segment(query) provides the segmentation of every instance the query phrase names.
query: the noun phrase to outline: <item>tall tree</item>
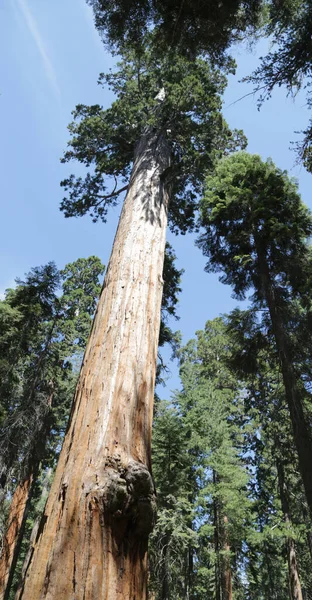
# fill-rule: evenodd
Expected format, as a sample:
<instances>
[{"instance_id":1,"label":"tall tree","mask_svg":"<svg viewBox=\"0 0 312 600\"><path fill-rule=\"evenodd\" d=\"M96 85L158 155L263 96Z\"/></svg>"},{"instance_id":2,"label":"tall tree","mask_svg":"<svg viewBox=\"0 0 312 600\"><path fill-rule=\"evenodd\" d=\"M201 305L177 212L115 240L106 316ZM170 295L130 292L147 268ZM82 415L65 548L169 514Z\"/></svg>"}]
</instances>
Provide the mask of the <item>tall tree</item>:
<instances>
[{"instance_id":1,"label":"tall tree","mask_svg":"<svg viewBox=\"0 0 312 600\"><path fill-rule=\"evenodd\" d=\"M71 363L82 350L87 338L100 289L98 278L105 270L100 260L95 256L66 265L63 271L59 272L53 263L43 267L33 269L26 277L25 281L18 280L16 289L7 291L3 305L15 309L18 315L19 328L10 342L6 341L3 357L8 363L8 369L16 374L16 384L6 389L6 394L0 396L1 404L7 407L7 416L0 430L2 489L4 495L6 489L13 494L9 512L6 532L3 539L3 547L0 560L0 594L4 599L8 598L24 530L27 513L41 465L48 464L54 448L58 447L65 424L76 375L73 371ZM53 431L53 440L49 437ZM10 330L8 322L5 327Z\"/></svg>"},{"instance_id":2,"label":"tall tree","mask_svg":"<svg viewBox=\"0 0 312 600\"><path fill-rule=\"evenodd\" d=\"M256 510L261 536L255 536L249 541L250 549L249 571L251 576L250 593L253 598L257 589L265 590L266 586L263 575L271 569L270 576L266 580L273 582L269 596L280 593L283 598L286 592L286 577L280 578L284 571L284 555L286 550L288 566L288 579L289 595L291 600L302 597L301 580L304 588L309 569L298 568L298 560L303 550L306 561L307 547L301 532L305 532L308 541L310 526L306 513L306 503L291 433L291 426L283 384L280 378L279 367L273 339L263 322L258 318L255 310L240 311L237 309L228 316L228 332L230 336L232 349L230 363L239 377L244 379L246 413L252 415L256 422L253 438L249 440L248 447L253 474L253 480L251 484L252 494L255 499ZM268 559L256 573L253 563L257 550L262 547L264 555L269 555ZM274 573L279 574L279 581Z\"/></svg>"},{"instance_id":3,"label":"tall tree","mask_svg":"<svg viewBox=\"0 0 312 600\"><path fill-rule=\"evenodd\" d=\"M150 472L150 445L155 375L163 282L162 275L168 212L173 229L186 230L193 221L194 195L200 188L203 172L225 148L236 148L237 139L231 135L220 113L220 97L226 78L201 59L190 60L177 56L175 60L157 61L147 37L145 51L139 55L127 51L116 73L103 78L117 95L117 99L106 112L98 106L77 108L71 129L72 139L64 160L75 158L94 168L84 181L70 177L64 184L70 191L70 197L62 203L66 216L84 214L90 209L94 216L105 220L108 204L114 202L121 189L105 193L104 175L121 177L127 191L101 297L84 359L67 432L38 539L20 598L83 596L87 598L145 598L147 577L146 557L147 539L154 523L155 505L154 487Z\"/></svg>"},{"instance_id":4,"label":"tall tree","mask_svg":"<svg viewBox=\"0 0 312 600\"><path fill-rule=\"evenodd\" d=\"M268 325L272 331L280 364L300 467L308 503L312 512L312 445L310 425L311 400L304 374L299 366L302 360L302 352L299 348L297 332L300 338L300 331L305 330L307 343L310 324L307 280L310 276L311 262L307 239L311 235L312 223L310 214L301 201L295 184L270 161L262 162L259 156L239 153L220 162L215 175L207 179L206 193L203 201L201 222L205 229L199 241L205 255L209 257L208 271L224 271L221 280L232 285L236 297L243 299L251 288L254 292L253 299L254 307L261 311L266 308L269 315Z\"/></svg>"},{"instance_id":5,"label":"tall tree","mask_svg":"<svg viewBox=\"0 0 312 600\"><path fill-rule=\"evenodd\" d=\"M196 528L199 542L194 557L193 592L204 598L212 580L215 593L211 596L217 599L230 600L238 594L242 584L236 570L242 556L242 545L244 537L244 530L248 525L250 509L247 493L248 476L241 453L244 424L244 419L242 413L241 384L228 368L227 361L230 350L225 323L221 317L207 322L204 330L197 332L197 340L188 344L181 352L181 376L183 387L181 394L176 397L190 431L189 452L195 458L194 479L197 483L197 490L195 503L198 507L195 517ZM213 569L213 577L208 567Z\"/></svg>"},{"instance_id":6,"label":"tall tree","mask_svg":"<svg viewBox=\"0 0 312 600\"><path fill-rule=\"evenodd\" d=\"M157 489L157 522L150 539L149 548L150 588L156 600L168 600L175 598L187 598L191 592L190 571L190 561L192 548L196 543L196 533L192 527L195 511L191 501L193 494L191 483L191 476L192 462L188 449L189 428L182 417L179 410L165 401L157 402L156 415L153 426L153 440L152 449L153 473Z\"/></svg>"},{"instance_id":7,"label":"tall tree","mask_svg":"<svg viewBox=\"0 0 312 600\"><path fill-rule=\"evenodd\" d=\"M153 470L158 492L159 514L157 524L151 538L151 580L156 600L197 598L203 600L208 597L230 599L238 592L241 583L236 566L242 553L243 532L249 517L249 504L246 494L247 474L240 453L241 434L239 424L239 385L226 366L225 357L228 353L226 327L220 318L206 324L205 331L197 333L197 340L189 342L181 352L181 375L183 386L182 391L174 396L174 406L163 402L157 408L153 438Z\"/></svg>"}]
</instances>

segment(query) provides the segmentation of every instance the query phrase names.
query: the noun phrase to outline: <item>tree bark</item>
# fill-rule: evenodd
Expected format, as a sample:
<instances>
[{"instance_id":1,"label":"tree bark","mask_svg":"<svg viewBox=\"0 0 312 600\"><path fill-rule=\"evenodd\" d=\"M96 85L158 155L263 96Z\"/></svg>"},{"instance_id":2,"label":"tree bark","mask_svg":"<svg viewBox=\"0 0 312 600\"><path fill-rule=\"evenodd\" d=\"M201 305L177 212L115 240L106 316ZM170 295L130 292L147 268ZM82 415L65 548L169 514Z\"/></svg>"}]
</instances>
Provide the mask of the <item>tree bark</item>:
<instances>
[{"instance_id":1,"label":"tree bark","mask_svg":"<svg viewBox=\"0 0 312 600\"><path fill-rule=\"evenodd\" d=\"M215 596L216 600L221 600L221 593L222 585L221 587L220 566L220 534L219 511L218 501L214 496L213 501L213 509L214 531L214 539L215 561ZM213 469L213 484L216 485L217 481L217 474Z\"/></svg>"},{"instance_id":2,"label":"tree bark","mask_svg":"<svg viewBox=\"0 0 312 600\"><path fill-rule=\"evenodd\" d=\"M290 534L287 538L287 552L288 562L289 584L289 592L290 600L303 600L303 598L300 581L297 564L296 556L295 541ZM277 459L277 469L281 503L285 522L287 527L291 528L291 521L289 505L283 463Z\"/></svg>"},{"instance_id":3,"label":"tree bark","mask_svg":"<svg viewBox=\"0 0 312 600\"><path fill-rule=\"evenodd\" d=\"M154 487L150 471L151 431L156 363L163 282L162 276L167 220L168 193L162 176L170 164L170 149L163 135L150 130L145 132L136 150L133 170L95 318L85 354L68 427L56 472L24 584L16 598L26 600L142 600L147 598L147 540L154 523L155 502Z\"/></svg>"},{"instance_id":4,"label":"tree bark","mask_svg":"<svg viewBox=\"0 0 312 600\"><path fill-rule=\"evenodd\" d=\"M261 241L257 233L254 233L254 238L261 276L263 291L269 311L271 320L273 333L275 340L280 362L286 397L292 425L294 439L298 454L299 466L305 490L307 502L312 515L312 443L310 427L308 420L305 415L302 394L298 386L298 376L296 376L292 362L289 347L288 337L284 327L283 322L276 298L276 293L271 278L265 250L262 246Z\"/></svg>"},{"instance_id":5,"label":"tree bark","mask_svg":"<svg viewBox=\"0 0 312 600\"><path fill-rule=\"evenodd\" d=\"M12 581L21 541L21 535L26 517L33 477L30 475L17 485L10 507L7 530L4 537L2 550L0 558L0 600L7 600Z\"/></svg>"},{"instance_id":6,"label":"tree bark","mask_svg":"<svg viewBox=\"0 0 312 600\"><path fill-rule=\"evenodd\" d=\"M222 586L222 600L232 600L232 577L230 555L230 547L228 533L228 519L225 514L223 517L223 543L222 570L221 574Z\"/></svg>"},{"instance_id":7,"label":"tree bark","mask_svg":"<svg viewBox=\"0 0 312 600\"><path fill-rule=\"evenodd\" d=\"M32 529L30 538L29 545L22 568L21 576L19 582L17 590L20 590L23 581L26 575L31 560L41 521L40 515L36 520ZM50 482L52 474L52 468L49 468L46 473L42 487L41 494L41 500L43 501L47 499L48 491L50 486Z\"/></svg>"},{"instance_id":8,"label":"tree bark","mask_svg":"<svg viewBox=\"0 0 312 600\"><path fill-rule=\"evenodd\" d=\"M23 469L24 473L24 479L18 484L11 503L7 531L4 538L4 547L0 559L0 600L8 600L19 554L24 535L27 516L39 470L40 463L44 455L45 450L50 431L49 415L45 414L43 417L40 430L36 432L36 436L33 445L31 455ZM53 403L54 390L54 385L51 380L50 385L51 390L46 405L49 411ZM35 389L33 386L32 394Z\"/></svg>"}]
</instances>

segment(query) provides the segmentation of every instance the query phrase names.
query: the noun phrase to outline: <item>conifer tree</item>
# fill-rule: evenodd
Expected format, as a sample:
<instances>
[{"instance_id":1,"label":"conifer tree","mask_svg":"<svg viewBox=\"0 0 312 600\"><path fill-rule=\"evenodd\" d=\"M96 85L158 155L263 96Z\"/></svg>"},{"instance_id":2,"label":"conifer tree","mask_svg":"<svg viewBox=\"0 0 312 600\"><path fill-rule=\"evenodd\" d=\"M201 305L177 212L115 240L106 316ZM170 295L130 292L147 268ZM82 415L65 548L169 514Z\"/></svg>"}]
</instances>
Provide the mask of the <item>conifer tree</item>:
<instances>
[{"instance_id":1,"label":"conifer tree","mask_svg":"<svg viewBox=\"0 0 312 600\"><path fill-rule=\"evenodd\" d=\"M105 269L98 257L89 257L67 265L63 271L59 271L53 263L34 269L26 276L25 281L17 280L17 288L6 291L6 297L1 303L3 310L14 309L19 327L15 329L6 321L2 321L4 336L2 340L1 356L7 367L7 372L10 376L1 390L0 401L6 412L0 431L2 500L12 494L0 562L0 585L1 597L8 598L23 535L27 514L40 469L48 466L60 441L65 426L76 376L72 368L72 362L81 353L87 338L100 289L98 278ZM58 294L61 285L62 295ZM15 380L12 386L12 373Z\"/></svg>"},{"instance_id":2,"label":"conifer tree","mask_svg":"<svg viewBox=\"0 0 312 600\"><path fill-rule=\"evenodd\" d=\"M105 111L98 106L88 107L78 106L71 127L72 139L64 160L75 159L92 168L84 180L70 177L63 183L70 193L61 206L68 217L84 214L90 210L94 218L106 219L107 208L126 187L127 192L102 293L84 360L67 433L46 509L44 524L19 598L38 598L44 593L56 597L78 594L91 598L108 595L112 598L145 597L147 576L146 556L147 538L154 524L155 496L150 470L150 441L157 351L163 282L162 277L167 216L173 229L185 231L194 223L195 195L201 186L203 173L223 151L234 149L243 141L241 134L231 135L219 110L226 77L201 58L190 60L177 55L174 60L158 60L151 45L153 34L148 34L141 55L126 49L116 73L103 78L117 95L116 101ZM121 178L121 187L106 190L110 177Z\"/></svg>"},{"instance_id":3,"label":"conifer tree","mask_svg":"<svg viewBox=\"0 0 312 600\"><path fill-rule=\"evenodd\" d=\"M225 360L229 352L225 325L221 318L207 323L204 331L197 333L197 340L189 342L181 352L181 374L183 390L174 397L175 408L165 404L161 406L155 420L153 449L154 474L159 497L159 519L151 539L151 567L153 588L156 600L193 598L204 599L208 597L230 599L242 589L243 584L237 572L242 556L242 543L249 514L249 503L246 492L248 476L240 455L242 436L240 421L241 401L236 377L232 377Z\"/></svg>"},{"instance_id":4,"label":"conifer tree","mask_svg":"<svg viewBox=\"0 0 312 600\"><path fill-rule=\"evenodd\" d=\"M252 0L225 0L222 4L217 5L211 0L204 3L199 0L184 0L181 4L180 0L140 0L136 2L132 0L87 0L88 4L93 8L96 27L102 36L104 41L110 48L119 49L124 40L129 45L137 49L143 46L146 35L152 28L156 34L154 50L161 56L181 54L192 57L206 53L213 56L214 60L222 61L229 46L256 28L262 21L263 2L256 2Z\"/></svg>"},{"instance_id":5,"label":"conifer tree","mask_svg":"<svg viewBox=\"0 0 312 600\"><path fill-rule=\"evenodd\" d=\"M232 285L236 297L242 299L249 290L253 291L253 309L260 311L267 310L267 323L273 337L280 366L299 460L299 464L308 504L312 511L312 444L310 427L311 399L303 367L304 351L297 342L308 338L310 318L307 281L310 276L311 262L307 240L312 230L311 215L301 201L295 184L270 161L262 162L260 157L239 153L220 162L215 175L207 179L206 193L202 206L202 224L205 229L198 243L209 258L206 270L223 272L221 281Z\"/></svg>"},{"instance_id":6,"label":"conifer tree","mask_svg":"<svg viewBox=\"0 0 312 600\"><path fill-rule=\"evenodd\" d=\"M259 522L259 532L249 539L249 555L248 568L250 581L249 590L251 597L255 597L258 589L266 590L269 597L275 594L285 595L288 586L291 600L302 597L310 587L309 578L309 534L311 523L308 512L291 432L291 426L283 384L281 380L274 341L254 310L241 311L237 309L228 316L228 332L230 336L232 349L230 363L239 377L245 380L245 404L246 414L253 415L256 425L253 436L248 443L251 467L254 477L251 486ZM270 552L271 557L256 568L254 564L254 559L261 548L264 557ZM286 578L286 561L288 573Z\"/></svg>"},{"instance_id":7,"label":"conifer tree","mask_svg":"<svg viewBox=\"0 0 312 600\"><path fill-rule=\"evenodd\" d=\"M259 105L271 96L274 88L284 86L289 94L296 95L299 90L307 89L307 106L311 110L311 97L309 91L311 83L311 60L312 56L310 40L312 33L312 8L309 0L291 0L283 1L271 0L267 3L265 24L261 34L270 37L271 44L269 53L261 58L259 67L245 79L255 84L255 91L259 91ZM298 155L309 172L312 172L312 123L311 118L309 124L305 130L303 140L296 144Z\"/></svg>"},{"instance_id":8,"label":"conifer tree","mask_svg":"<svg viewBox=\"0 0 312 600\"><path fill-rule=\"evenodd\" d=\"M2 321L2 339L6 349L2 356L6 361L6 372L19 368L19 397L14 396L14 389L6 389L6 394L1 396L1 406L7 406L11 416L4 421L0 438L2 446L3 488L4 497L14 493L10 508L9 528L3 541L9 553L3 552L0 567L8 572L8 565L14 553L14 564L12 563L4 597L9 597L17 556L21 568L22 560L20 548L22 539L24 553L27 549L27 541L22 538L26 519L36 521L36 532L39 526L38 518L42 509L42 498L37 508L36 495L46 497L48 491L41 491L40 479L43 478L43 490L47 488L48 477L44 473L54 467L67 420L77 374L76 369L82 357L82 351L87 339L100 290L98 279L104 268L95 256L88 259L80 259L68 265L59 273L52 264L47 267L33 269L23 282L18 280L18 289L7 291L5 300L0 305L0 310L10 307L9 301L16 305L17 317L21 323L21 309L27 316L27 331L12 329L12 322ZM175 351L176 337L169 325L169 317L177 318L176 311L181 273L175 266L175 255L171 246L167 243L164 267L164 288L159 346L169 343ZM33 377L33 368L28 372L21 369L21 364L26 365L29 359L29 346L23 343L17 364L16 346L21 337L27 333L27 339L34 353L38 337L39 351L42 345L42 336L46 330L50 331L47 313L35 301L41 302L43 298L49 297L49 319L53 320L54 312L56 316L46 358L41 364L40 379L31 402L22 393L27 387L27 377ZM38 393L44 386L44 380L47 376L55 382L47 413L41 414L38 404ZM36 326L31 330L29 326L29 311L36 313ZM38 420L38 430L29 426L28 420L33 418L35 413ZM160 361L157 376L159 382L165 365ZM57 292L56 285L61 285L61 294ZM32 545L38 534L32 534ZM42 476L38 479L39 462ZM13 448L17 453L15 459L12 453ZM15 584L19 580L15 574ZM17 488L15 482L20 479Z\"/></svg>"}]
</instances>

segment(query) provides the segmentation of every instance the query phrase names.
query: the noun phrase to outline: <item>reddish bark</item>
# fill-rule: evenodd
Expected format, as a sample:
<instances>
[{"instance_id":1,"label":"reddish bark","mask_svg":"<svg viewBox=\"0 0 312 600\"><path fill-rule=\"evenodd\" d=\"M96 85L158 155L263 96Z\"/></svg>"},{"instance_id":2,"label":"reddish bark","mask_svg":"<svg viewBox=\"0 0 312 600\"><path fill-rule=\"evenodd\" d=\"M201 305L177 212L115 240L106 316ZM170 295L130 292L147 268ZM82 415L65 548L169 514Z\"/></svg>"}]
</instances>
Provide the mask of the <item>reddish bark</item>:
<instances>
[{"instance_id":1,"label":"reddish bark","mask_svg":"<svg viewBox=\"0 0 312 600\"><path fill-rule=\"evenodd\" d=\"M3 542L3 546L0 558L0 599L3 600L6 594L6 590L10 576L12 565L16 557L16 549L18 542L21 529L25 518L26 508L28 503L29 495L32 483L32 475L22 482L18 484L12 499L9 513L7 530Z\"/></svg>"},{"instance_id":2,"label":"reddish bark","mask_svg":"<svg viewBox=\"0 0 312 600\"><path fill-rule=\"evenodd\" d=\"M129 188L121 216L96 315L84 359L74 401L69 425L54 480L23 585L17 597L24 600L144 600L147 596L147 539L153 525L155 505L154 488L150 472L151 429L162 288L162 277L168 197L162 178L170 163L170 153L165 138L153 132L146 132L138 146Z\"/></svg>"}]
</instances>

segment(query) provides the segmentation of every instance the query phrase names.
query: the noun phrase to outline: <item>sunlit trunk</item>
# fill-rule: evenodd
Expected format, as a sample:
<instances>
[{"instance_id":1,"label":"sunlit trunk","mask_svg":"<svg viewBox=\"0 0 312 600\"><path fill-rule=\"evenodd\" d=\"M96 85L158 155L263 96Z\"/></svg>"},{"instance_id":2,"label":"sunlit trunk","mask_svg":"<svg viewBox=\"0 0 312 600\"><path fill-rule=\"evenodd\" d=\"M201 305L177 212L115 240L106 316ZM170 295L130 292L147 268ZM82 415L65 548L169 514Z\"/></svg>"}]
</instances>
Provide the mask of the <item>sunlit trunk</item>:
<instances>
[{"instance_id":1,"label":"sunlit trunk","mask_svg":"<svg viewBox=\"0 0 312 600\"><path fill-rule=\"evenodd\" d=\"M147 599L147 538L153 526L155 509L154 487L150 472L150 453L155 375L163 282L162 276L167 219L168 194L162 176L170 164L170 151L164 136L148 130L137 147L133 170L95 318L84 358L68 428L51 490L24 583L17 597L24 600L131 600Z\"/></svg>"}]
</instances>

